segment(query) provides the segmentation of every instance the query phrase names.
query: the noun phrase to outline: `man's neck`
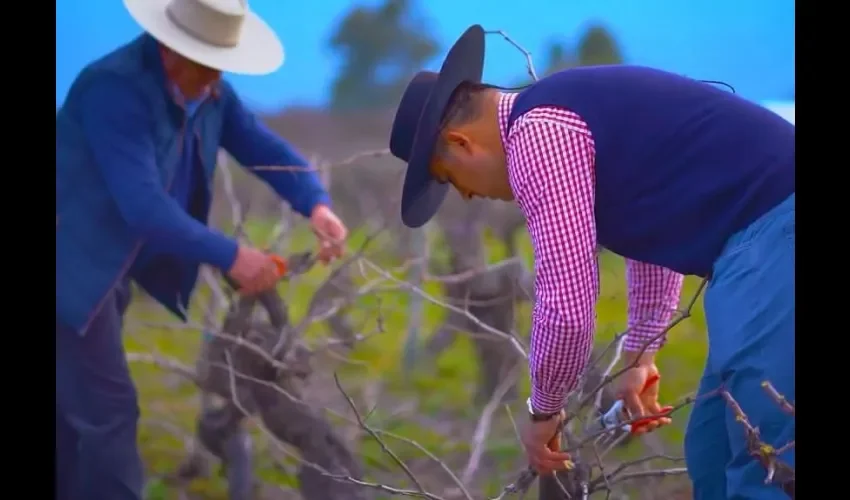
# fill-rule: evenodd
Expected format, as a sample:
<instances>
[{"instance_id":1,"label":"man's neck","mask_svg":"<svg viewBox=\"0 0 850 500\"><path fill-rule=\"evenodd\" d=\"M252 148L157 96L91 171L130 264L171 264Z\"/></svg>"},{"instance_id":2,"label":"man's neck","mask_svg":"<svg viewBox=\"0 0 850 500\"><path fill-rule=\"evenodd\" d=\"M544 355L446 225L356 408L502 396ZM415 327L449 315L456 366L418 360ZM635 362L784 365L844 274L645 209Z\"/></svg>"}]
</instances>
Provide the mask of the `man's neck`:
<instances>
[{"instance_id":1,"label":"man's neck","mask_svg":"<svg viewBox=\"0 0 850 500\"><path fill-rule=\"evenodd\" d=\"M172 94L179 104L183 105L188 103L202 101L209 94L211 89L209 85L199 88L186 88L185 81L181 74L181 70L180 59L166 48L160 44L160 56L168 83Z\"/></svg>"},{"instance_id":2,"label":"man's neck","mask_svg":"<svg viewBox=\"0 0 850 500\"><path fill-rule=\"evenodd\" d=\"M483 120L481 132L482 136L482 143L495 154L497 154L503 157L505 153L503 143L501 128L500 106L502 93L497 91L488 92L487 97L482 104L483 108L482 110Z\"/></svg>"},{"instance_id":3,"label":"man's neck","mask_svg":"<svg viewBox=\"0 0 850 500\"><path fill-rule=\"evenodd\" d=\"M202 101L209 95L210 91L209 87L206 87L199 92L192 96L188 96L184 94L180 88L176 83L172 83L172 93L176 96L174 97L178 99L184 104L189 105L198 103Z\"/></svg>"}]
</instances>

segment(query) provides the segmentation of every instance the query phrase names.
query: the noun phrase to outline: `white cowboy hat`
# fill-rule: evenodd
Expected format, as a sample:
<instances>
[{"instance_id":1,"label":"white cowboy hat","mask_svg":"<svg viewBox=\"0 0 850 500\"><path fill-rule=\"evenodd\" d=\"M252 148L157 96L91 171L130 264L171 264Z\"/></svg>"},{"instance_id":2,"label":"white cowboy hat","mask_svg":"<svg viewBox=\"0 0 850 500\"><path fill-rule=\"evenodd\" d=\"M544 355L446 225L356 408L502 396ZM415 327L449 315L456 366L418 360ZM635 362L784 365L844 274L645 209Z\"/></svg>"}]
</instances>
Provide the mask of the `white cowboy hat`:
<instances>
[{"instance_id":1,"label":"white cowboy hat","mask_svg":"<svg viewBox=\"0 0 850 500\"><path fill-rule=\"evenodd\" d=\"M272 73L283 64L284 56L283 46L274 31L258 16L249 9L246 0L123 0L131 15L142 28L162 44L189 59L205 66L230 73L257 75Z\"/></svg>"}]
</instances>

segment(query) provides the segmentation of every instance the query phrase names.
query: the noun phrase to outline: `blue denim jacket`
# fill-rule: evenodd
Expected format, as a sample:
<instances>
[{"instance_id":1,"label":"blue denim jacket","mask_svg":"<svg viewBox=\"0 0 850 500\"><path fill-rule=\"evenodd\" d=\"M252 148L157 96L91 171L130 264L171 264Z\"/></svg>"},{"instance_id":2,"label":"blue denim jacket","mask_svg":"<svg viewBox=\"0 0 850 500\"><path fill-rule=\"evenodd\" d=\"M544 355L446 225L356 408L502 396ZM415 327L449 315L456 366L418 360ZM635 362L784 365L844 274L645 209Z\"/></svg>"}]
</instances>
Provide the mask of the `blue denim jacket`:
<instances>
[{"instance_id":1,"label":"blue denim jacket","mask_svg":"<svg viewBox=\"0 0 850 500\"><path fill-rule=\"evenodd\" d=\"M290 146L271 132L242 104L227 82L221 81L216 93L199 107L188 130L186 111L170 94L156 41L146 34L87 66L75 80L57 117L56 180L56 303L58 321L82 333L117 283L128 274L141 249L172 257L178 268L134 275L135 280L154 298L184 320L201 262L226 270L233 264L237 242L207 226L218 149L223 148L246 168L269 165L307 166L307 162ZM254 171L299 213L308 217L317 204L329 204L329 196L314 172L304 171ZM190 207L184 207L172 197L173 180L186 161L198 161L203 179L194 178L200 187ZM183 154L185 134L194 134L194 158L186 160Z\"/></svg>"}]
</instances>

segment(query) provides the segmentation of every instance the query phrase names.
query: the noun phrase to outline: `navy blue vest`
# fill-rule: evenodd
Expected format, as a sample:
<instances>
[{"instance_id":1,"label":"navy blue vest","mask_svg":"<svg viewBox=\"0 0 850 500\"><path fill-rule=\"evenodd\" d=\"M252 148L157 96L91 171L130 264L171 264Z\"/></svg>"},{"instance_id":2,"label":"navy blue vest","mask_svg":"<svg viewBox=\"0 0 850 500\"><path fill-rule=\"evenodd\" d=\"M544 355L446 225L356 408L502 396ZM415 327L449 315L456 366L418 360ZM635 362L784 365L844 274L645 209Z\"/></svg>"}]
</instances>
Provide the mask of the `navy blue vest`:
<instances>
[{"instance_id":1,"label":"navy blue vest","mask_svg":"<svg viewBox=\"0 0 850 500\"><path fill-rule=\"evenodd\" d=\"M521 92L514 103L508 127L522 114L534 108L549 105L567 108L581 116L589 126L596 147L596 218L598 243L611 251L627 258L662 266L687 275L707 276L729 237L749 225L795 191L795 127L777 114L719 87L663 71L636 66L620 65L570 69L548 76Z\"/></svg>"}]
</instances>

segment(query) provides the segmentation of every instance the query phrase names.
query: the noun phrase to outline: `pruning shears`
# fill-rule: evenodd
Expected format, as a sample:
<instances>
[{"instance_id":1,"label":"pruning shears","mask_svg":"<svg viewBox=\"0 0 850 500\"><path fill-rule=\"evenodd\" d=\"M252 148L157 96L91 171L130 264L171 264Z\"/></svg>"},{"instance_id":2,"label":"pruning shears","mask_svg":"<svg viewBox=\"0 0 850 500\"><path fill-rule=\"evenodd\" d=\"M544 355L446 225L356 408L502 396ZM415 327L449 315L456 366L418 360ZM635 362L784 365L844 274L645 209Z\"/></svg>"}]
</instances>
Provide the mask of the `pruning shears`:
<instances>
[{"instance_id":1,"label":"pruning shears","mask_svg":"<svg viewBox=\"0 0 850 500\"><path fill-rule=\"evenodd\" d=\"M282 278L287 273L288 269L288 264L287 260L283 257L275 254L269 254L276 267L277 277Z\"/></svg>"},{"instance_id":2,"label":"pruning shears","mask_svg":"<svg viewBox=\"0 0 850 500\"><path fill-rule=\"evenodd\" d=\"M310 250L292 255L287 259L277 255L271 255L278 268L278 273L281 278L295 276L303 274L310 270L316 262L317 259Z\"/></svg>"},{"instance_id":3,"label":"pruning shears","mask_svg":"<svg viewBox=\"0 0 850 500\"><path fill-rule=\"evenodd\" d=\"M611 408L600 417L599 421L602 427L608 430L612 430L618 428L631 434L635 434L643 428L672 411L673 406L666 406L662 408L662 415L658 416L652 416L638 419L630 423L625 423L632 419L626 407L623 400L619 398L611 407ZM643 394L660 380L660 375L654 374L649 377L641 390L641 394Z\"/></svg>"},{"instance_id":4,"label":"pruning shears","mask_svg":"<svg viewBox=\"0 0 850 500\"><path fill-rule=\"evenodd\" d=\"M276 254L269 254L276 267L276 274L279 279L299 275L309 271L315 263L316 259L310 251L291 255L288 259ZM233 289L238 291L238 286L232 279L225 275L224 279Z\"/></svg>"},{"instance_id":5,"label":"pruning shears","mask_svg":"<svg viewBox=\"0 0 850 500\"><path fill-rule=\"evenodd\" d=\"M625 407L625 402L621 399L615 402L597 421L600 426L607 430L613 430L618 428L633 435L650 423L666 415L673 410L673 406L666 406L662 408L662 415L646 417L627 424L631 418ZM535 469L529 466L515 483L503 492L503 496L507 492L514 493L526 490L538 475ZM643 394L660 380L660 375L654 374L647 379L640 393ZM559 430L546 445L551 449L557 449L562 430ZM575 469L575 463L571 460L567 460L563 463L567 470Z\"/></svg>"}]
</instances>

